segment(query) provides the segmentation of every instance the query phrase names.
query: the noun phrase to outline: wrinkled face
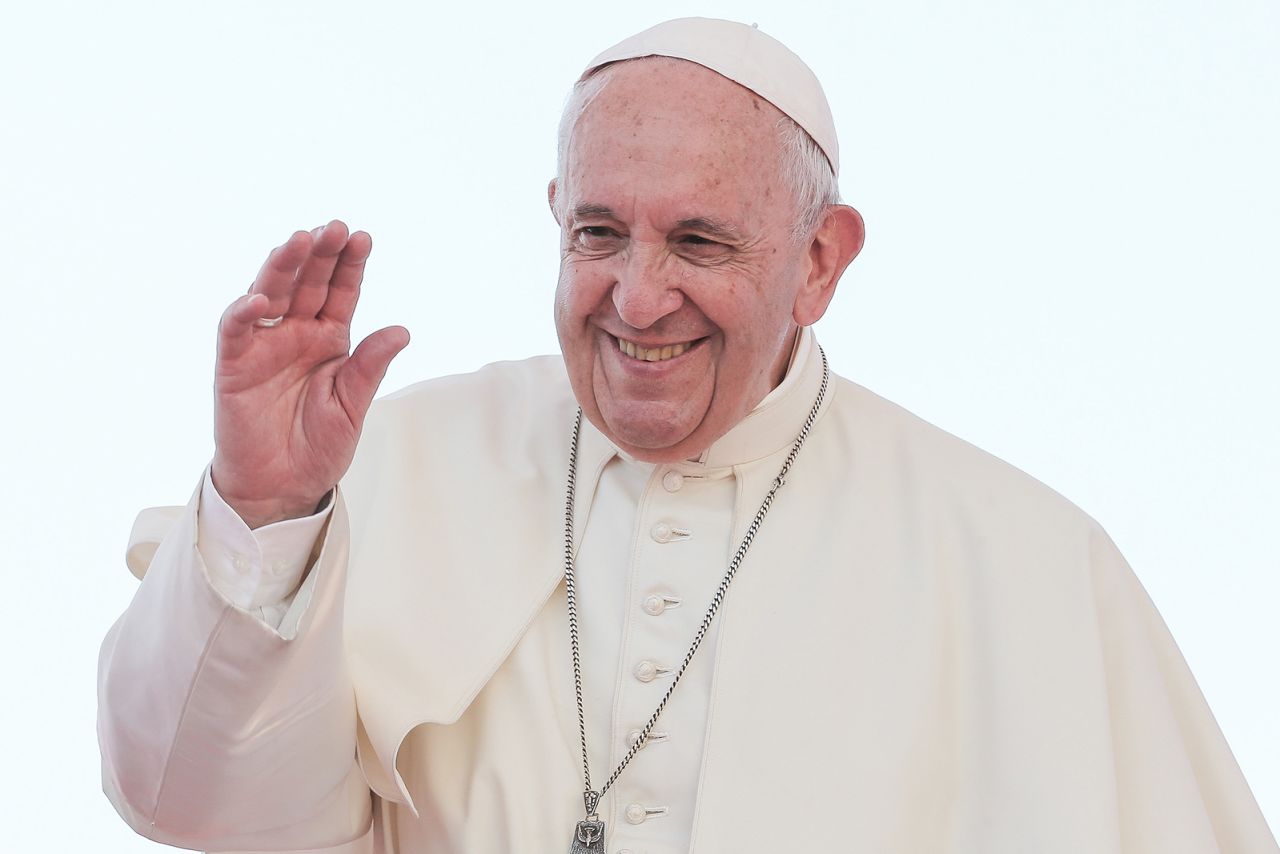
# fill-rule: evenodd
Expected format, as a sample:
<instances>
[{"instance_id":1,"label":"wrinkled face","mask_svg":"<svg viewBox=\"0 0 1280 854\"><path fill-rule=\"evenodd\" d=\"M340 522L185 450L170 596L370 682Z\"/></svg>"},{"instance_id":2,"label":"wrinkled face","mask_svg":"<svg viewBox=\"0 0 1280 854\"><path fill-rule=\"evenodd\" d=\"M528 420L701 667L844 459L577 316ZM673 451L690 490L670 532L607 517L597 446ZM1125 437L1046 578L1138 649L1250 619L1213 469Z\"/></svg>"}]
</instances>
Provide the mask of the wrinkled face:
<instances>
[{"instance_id":1,"label":"wrinkled face","mask_svg":"<svg viewBox=\"0 0 1280 854\"><path fill-rule=\"evenodd\" d=\"M573 389L588 419L617 445L640 460L670 461L695 457L736 424L782 379L796 329L792 311L809 270L807 247L790 236L797 206L781 175L777 123L783 114L758 95L695 63L656 57L616 65L573 129L564 173L552 186L552 205L562 228L561 262L555 309L557 331Z\"/></svg>"}]
</instances>

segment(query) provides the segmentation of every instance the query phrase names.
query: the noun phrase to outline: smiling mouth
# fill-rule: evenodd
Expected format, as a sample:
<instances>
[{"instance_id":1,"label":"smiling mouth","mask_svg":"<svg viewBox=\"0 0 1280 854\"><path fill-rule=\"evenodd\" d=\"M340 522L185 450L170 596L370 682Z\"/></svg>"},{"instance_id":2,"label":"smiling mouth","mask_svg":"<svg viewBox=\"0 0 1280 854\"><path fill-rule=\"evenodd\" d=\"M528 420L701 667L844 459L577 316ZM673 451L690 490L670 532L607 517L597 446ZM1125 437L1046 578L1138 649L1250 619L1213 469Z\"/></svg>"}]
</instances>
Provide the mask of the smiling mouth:
<instances>
[{"instance_id":1,"label":"smiling mouth","mask_svg":"<svg viewBox=\"0 0 1280 854\"><path fill-rule=\"evenodd\" d=\"M620 352L641 361L656 362L669 360L679 356L705 339L700 338L685 342L651 348L646 348L626 339L616 338Z\"/></svg>"}]
</instances>

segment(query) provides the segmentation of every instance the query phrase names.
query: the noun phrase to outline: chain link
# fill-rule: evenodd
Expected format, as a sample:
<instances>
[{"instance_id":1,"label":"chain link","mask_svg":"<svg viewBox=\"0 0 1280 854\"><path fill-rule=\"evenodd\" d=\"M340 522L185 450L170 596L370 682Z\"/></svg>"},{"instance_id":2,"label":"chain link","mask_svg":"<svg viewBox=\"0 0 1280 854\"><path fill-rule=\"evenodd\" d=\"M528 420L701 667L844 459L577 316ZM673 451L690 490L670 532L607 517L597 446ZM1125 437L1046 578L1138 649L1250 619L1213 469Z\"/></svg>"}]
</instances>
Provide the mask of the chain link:
<instances>
[{"instance_id":1,"label":"chain link","mask_svg":"<svg viewBox=\"0 0 1280 854\"><path fill-rule=\"evenodd\" d=\"M573 426L567 480L564 539L565 580L576 699L585 784L587 795L593 794L587 753L577 620L576 595L573 567L573 536L577 454L583 414L579 406Z\"/></svg>"},{"instance_id":2,"label":"chain link","mask_svg":"<svg viewBox=\"0 0 1280 854\"><path fill-rule=\"evenodd\" d=\"M594 806L601 800L646 741L678 684L705 638L714 619L741 564L814 424L826 395L830 374L825 352L819 347L823 369L821 385L814 403L798 435L735 552L686 654L670 685L646 724L621 761L598 792L592 789L587 750L573 558L574 513L577 455L582 423L582 410L578 409L572 431L567 480L565 520L565 579L569 629L585 787L584 796L588 819L595 816Z\"/></svg>"}]
</instances>

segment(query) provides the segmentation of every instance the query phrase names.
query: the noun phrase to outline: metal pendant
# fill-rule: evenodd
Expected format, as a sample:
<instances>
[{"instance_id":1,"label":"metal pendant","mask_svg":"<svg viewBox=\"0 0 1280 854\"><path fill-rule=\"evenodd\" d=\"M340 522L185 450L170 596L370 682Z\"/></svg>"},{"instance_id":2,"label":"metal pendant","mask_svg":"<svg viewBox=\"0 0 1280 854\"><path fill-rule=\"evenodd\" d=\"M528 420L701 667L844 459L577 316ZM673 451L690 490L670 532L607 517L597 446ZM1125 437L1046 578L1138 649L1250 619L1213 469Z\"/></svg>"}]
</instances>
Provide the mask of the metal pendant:
<instances>
[{"instance_id":1,"label":"metal pendant","mask_svg":"<svg viewBox=\"0 0 1280 854\"><path fill-rule=\"evenodd\" d=\"M568 854L605 854L605 822L597 820L588 819L578 822Z\"/></svg>"}]
</instances>

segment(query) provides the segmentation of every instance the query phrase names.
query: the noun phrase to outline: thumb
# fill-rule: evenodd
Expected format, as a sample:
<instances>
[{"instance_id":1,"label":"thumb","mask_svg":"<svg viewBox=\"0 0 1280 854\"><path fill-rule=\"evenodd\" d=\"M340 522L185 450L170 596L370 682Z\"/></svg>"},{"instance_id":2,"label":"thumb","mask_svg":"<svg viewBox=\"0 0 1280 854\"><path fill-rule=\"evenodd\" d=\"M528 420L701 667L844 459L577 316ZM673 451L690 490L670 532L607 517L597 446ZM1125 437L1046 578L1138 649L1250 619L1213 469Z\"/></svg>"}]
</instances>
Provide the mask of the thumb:
<instances>
[{"instance_id":1,"label":"thumb","mask_svg":"<svg viewBox=\"0 0 1280 854\"><path fill-rule=\"evenodd\" d=\"M408 345L410 338L408 331L404 327L392 326L374 332L361 341L352 354L337 372L334 379L335 392L352 422L359 428L392 359Z\"/></svg>"}]
</instances>

